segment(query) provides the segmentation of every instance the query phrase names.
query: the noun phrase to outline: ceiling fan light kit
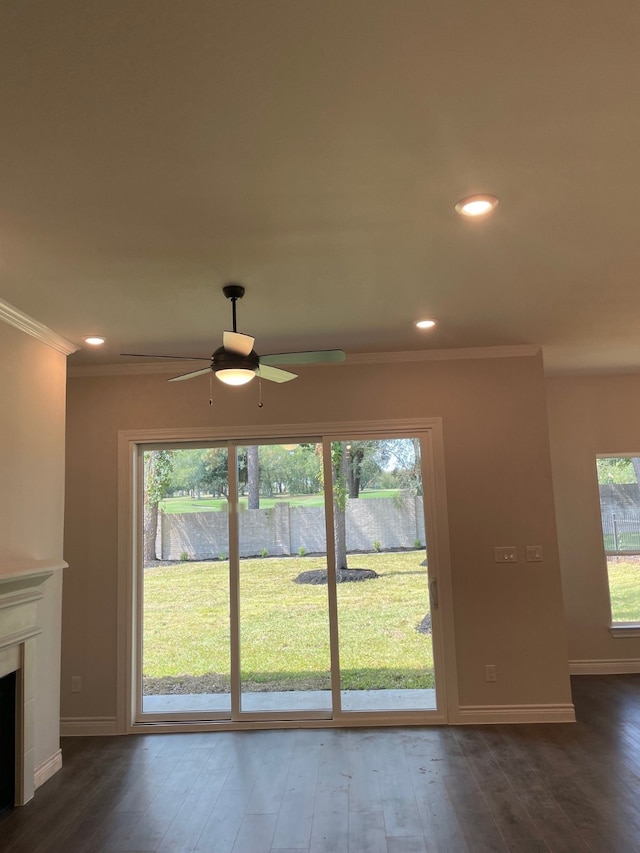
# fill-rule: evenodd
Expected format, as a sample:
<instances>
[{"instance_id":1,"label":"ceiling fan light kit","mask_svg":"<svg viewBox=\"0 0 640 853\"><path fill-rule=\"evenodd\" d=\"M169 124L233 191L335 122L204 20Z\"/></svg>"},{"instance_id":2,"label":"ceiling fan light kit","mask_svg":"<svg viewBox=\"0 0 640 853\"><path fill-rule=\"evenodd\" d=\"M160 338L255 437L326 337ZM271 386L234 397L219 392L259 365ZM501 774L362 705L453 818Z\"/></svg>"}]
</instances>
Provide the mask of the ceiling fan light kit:
<instances>
[{"instance_id":1,"label":"ceiling fan light kit","mask_svg":"<svg viewBox=\"0 0 640 853\"><path fill-rule=\"evenodd\" d=\"M210 359L198 356L196 360L211 360L208 367L173 377L167 381L182 381L206 374L213 374L223 383L230 386L240 386L249 383L256 377L278 383L287 382L297 378L296 374L273 365L280 364L291 364L328 363L342 361L346 358L343 350L327 350L280 353L260 357L253 348L255 338L237 331L236 302L244 295L245 289L242 285L231 283L223 286L223 293L232 302L232 331L223 331L223 344L214 351ZM123 353L124 356L160 358L190 358L185 356L169 356Z\"/></svg>"},{"instance_id":2,"label":"ceiling fan light kit","mask_svg":"<svg viewBox=\"0 0 640 853\"><path fill-rule=\"evenodd\" d=\"M220 346L213 354L213 368L216 378L228 385L237 386L246 384L255 378L259 363L257 354L253 350L245 357Z\"/></svg>"}]
</instances>

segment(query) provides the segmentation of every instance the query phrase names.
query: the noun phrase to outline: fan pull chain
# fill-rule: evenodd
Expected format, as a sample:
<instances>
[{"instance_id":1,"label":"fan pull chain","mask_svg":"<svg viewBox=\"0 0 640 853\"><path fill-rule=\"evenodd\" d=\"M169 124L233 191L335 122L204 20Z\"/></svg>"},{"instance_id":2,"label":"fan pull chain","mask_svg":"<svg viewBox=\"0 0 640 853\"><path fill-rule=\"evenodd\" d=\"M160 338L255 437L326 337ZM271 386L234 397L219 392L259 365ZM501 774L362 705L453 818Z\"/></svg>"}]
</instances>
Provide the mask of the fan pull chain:
<instances>
[{"instance_id":1,"label":"fan pull chain","mask_svg":"<svg viewBox=\"0 0 640 853\"><path fill-rule=\"evenodd\" d=\"M213 371L211 371L210 376L210 394L209 405L212 406L213 404Z\"/></svg>"},{"instance_id":2,"label":"fan pull chain","mask_svg":"<svg viewBox=\"0 0 640 853\"><path fill-rule=\"evenodd\" d=\"M258 376L258 385L259 393L258 406L259 408L263 408L262 395L262 380L260 376Z\"/></svg>"}]
</instances>

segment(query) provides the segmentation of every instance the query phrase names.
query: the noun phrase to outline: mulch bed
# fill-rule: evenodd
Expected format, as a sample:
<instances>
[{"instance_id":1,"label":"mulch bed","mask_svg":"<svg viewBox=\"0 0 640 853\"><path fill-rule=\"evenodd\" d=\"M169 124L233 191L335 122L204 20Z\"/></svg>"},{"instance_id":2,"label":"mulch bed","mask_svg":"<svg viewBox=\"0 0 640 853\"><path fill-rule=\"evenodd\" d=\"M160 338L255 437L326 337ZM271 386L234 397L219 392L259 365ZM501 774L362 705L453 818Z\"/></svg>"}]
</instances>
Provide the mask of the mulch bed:
<instances>
[{"instance_id":1,"label":"mulch bed","mask_svg":"<svg viewBox=\"0 0 640 853\"><path fill-rule=\"evenodd\" d=\"M337 583L366 581L366 580L378 578L379 576L375 571L368 569L341 569L336 572L336 579ZM300 573L294 580L295 583L316 585L327 584L327 571L323 569L321 570L311 570Z\"/></svg>"}]
</instances>

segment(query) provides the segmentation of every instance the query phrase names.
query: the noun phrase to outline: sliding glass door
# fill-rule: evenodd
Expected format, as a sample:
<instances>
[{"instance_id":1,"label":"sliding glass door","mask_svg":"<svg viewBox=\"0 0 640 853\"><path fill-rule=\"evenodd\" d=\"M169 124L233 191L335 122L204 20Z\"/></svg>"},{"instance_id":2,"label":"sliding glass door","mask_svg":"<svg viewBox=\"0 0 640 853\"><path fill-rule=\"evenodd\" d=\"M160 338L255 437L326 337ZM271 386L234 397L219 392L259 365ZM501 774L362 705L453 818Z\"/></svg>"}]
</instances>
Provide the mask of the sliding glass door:
<instances>
[{"instance_id":1,"label":"sliding glass door","mask_svg":"<svg viewBox=\"0 0 640 853\"><path fill-rule=\"evenodd\" d=\"M432 557L432 498L426 485L423 445L427 435L360 434L197 444L138 445L139 539L137 598L137 652L134 663L138 721L334 720L337 724L358 718L402 721L420 713L422 722L442 708L437 693L433 633L438 629L435 561Z\"/></svg>"},{"instance_id":2,"label":"sliding glass door","mask_svg":"<svg viewBox=\"0 0 640 853\"><path fill-rule=\"evenodd\" d=\"M405 438L350 439L331 442L331 447L341 700L342 711L392 711L436 708L432 628L429 595L429 574L426 551L424 500L420 441L418 437Z\"/></svg>"},{"instance_id":3,"label":"sliding glass door","mask_svg":"<svg viewBox=\"0 0 640 853\"><path fill-rule=\"evenodd\" d=\"M228 716L231 711L230 605L228 447L200 448L166 448L142 449L140 459L142 470L142 548L139 590L141 622L141 708L144 713L166 716L205 712Z\"/></svg>"},{"instance_id":4,"label":"sliding glass door","mask_svg":"<svg viewBox=\"0 0 640 853\"><path fill-rule=\"evenodd\" d=\"M297 712L315 712L320 716L331 711L331 671L326 577L327 573L326 540L322 486L322 446L317 442L247 445L237 447L238 492L242 495L238 503L239 579L239 659L241 695L240 710L245 713L270 712L279 715Z\"/></svg>"}]
</instances>

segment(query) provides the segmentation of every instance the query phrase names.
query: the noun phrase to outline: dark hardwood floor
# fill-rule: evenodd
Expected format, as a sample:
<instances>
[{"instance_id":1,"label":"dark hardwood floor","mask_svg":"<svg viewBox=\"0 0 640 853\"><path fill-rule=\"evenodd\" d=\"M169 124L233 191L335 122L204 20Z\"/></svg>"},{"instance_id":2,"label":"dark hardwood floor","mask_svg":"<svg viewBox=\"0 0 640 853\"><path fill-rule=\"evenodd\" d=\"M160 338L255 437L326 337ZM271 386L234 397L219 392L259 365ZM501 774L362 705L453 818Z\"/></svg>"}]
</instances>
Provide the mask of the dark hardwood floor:
<instances>
[{"instance_id":1,"label":"dark hardwood floor","mask_svg":"<svg viewBox=\"0 0 640 853\"><path fill-rule=\"evenodd\" d=\"M295 730L63 739L63 769L36 792L35 799L24 808L13 810L0 824L1 853L101 853L105 851L136 851L225 853L395 853L513 851L567 853L640 852L640 676L582 676L573 679L577 724L433 728Z\"/></svg>"}]
</instances>

